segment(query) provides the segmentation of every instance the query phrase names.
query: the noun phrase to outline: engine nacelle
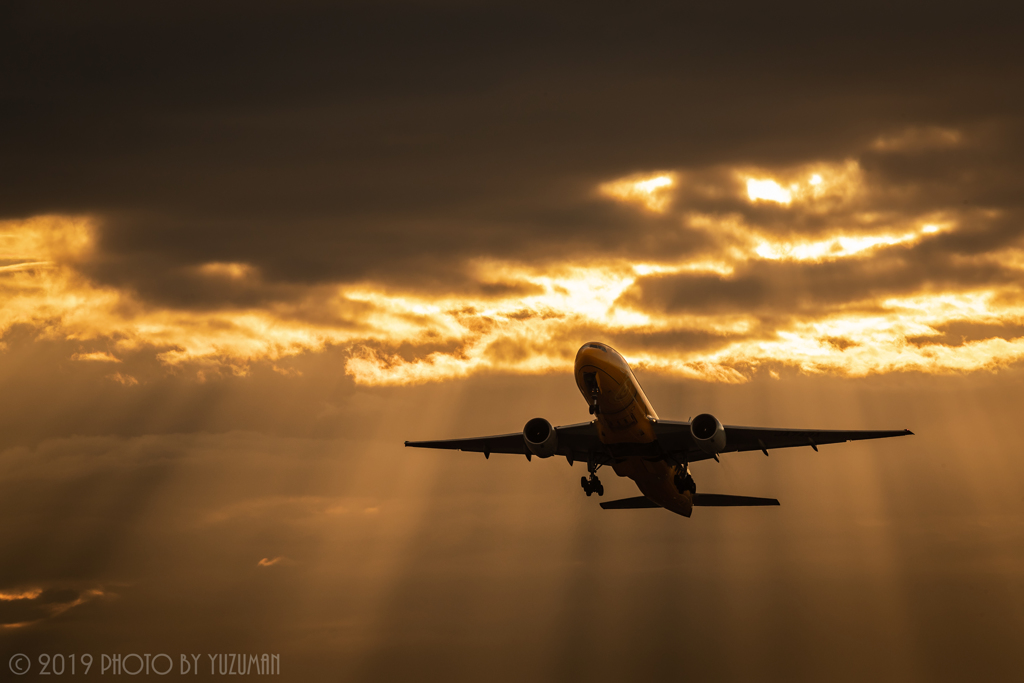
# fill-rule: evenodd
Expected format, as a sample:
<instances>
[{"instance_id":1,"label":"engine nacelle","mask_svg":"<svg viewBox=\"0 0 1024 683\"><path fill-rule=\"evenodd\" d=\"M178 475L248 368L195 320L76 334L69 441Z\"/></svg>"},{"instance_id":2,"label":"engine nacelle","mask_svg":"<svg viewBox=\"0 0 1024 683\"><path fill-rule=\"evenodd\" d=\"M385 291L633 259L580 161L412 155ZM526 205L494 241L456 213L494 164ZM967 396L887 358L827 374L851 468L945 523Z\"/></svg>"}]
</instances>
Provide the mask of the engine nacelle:
<instances>
[{"instance_id":1,"label":"engine nacelle","mask_svg":"<svg viewBox=\"0 0 1024 683\"><path fill-rule=\"evenodd\" d=\"M557 448L557 432L548 421L542 418L535 418L528 421L525 426L523 432L524 441L531 453L543 458L553 456Z\"/></svg>"},{"instance_id":2,"label":"engine nacelle","mask_svg":"<svg viewBox=\"0 0 1024 683\"><path fill-rule=\"evenodd\" d=\"M691 420L691 434L698 447L707 454L715 455L723 451L726 446L726 435L724 427L719 420L710 414L701 414Z\"/></svg>"}]
</instances>

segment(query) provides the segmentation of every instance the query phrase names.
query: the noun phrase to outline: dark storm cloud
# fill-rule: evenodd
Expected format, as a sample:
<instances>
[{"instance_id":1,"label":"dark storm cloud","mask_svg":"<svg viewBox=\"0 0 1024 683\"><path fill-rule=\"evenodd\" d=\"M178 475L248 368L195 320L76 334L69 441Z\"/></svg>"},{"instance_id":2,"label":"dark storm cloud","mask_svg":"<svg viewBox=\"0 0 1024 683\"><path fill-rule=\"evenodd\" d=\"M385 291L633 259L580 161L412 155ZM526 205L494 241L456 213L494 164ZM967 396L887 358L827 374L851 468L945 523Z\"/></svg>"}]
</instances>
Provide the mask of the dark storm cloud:
<instances>
[{"instance_id":1,"label":"dark storm cloud","mask_svg":"<svg viewBox=\"0 0 1024 683\"><path fill-rule=\"evenodd\" d=\"M156 9L123 4L101 7L35 3L7 7L0 58L5 66L0 211L9 217L54 212L93 214L102 221L101 252L91 272L102 281L134 287L148 297L180 305L241 304L289 295L284 290L251 295L211 287L203 297L173 273L212 260L255 264L269 281L313 283L357 279L444 281L462 259L485 254L527 260L576 248L588 253L654 247L659 223L639 220L592 198L593 186L635 171L734 164L783 165L813 159L840 159L865 148L877 135L924 123L963 127L993 124L993 149L1002 147L1007 181L966 193L949 177L951 202L1014 203L1021 174L1012 123L1020 114L1022 95L1013 84L1022 59L1015 15L978 8L969 13L934 7L828 6L677 8L560 10L523 7L415 4L337 9L315 4L277 8L178 6ZM902 167L890 157L877 166L901 185L931 167ZM973 158L962 173L980 175L991 157Z\"/></svg>"}]
</instances>

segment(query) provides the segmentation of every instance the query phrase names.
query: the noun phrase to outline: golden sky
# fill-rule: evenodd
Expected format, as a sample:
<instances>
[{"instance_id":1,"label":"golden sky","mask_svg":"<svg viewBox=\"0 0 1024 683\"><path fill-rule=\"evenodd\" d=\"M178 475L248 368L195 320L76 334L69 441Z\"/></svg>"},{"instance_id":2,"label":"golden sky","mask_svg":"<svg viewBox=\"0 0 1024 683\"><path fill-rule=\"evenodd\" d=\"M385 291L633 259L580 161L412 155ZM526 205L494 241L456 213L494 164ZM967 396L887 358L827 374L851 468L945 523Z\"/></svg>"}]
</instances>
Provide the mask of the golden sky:
<instances>
[{"instance_id":1,"label":"golden sky","mask_svg":"<svg viewBox=\"0 0 1024 683\"><path fill-rule=\"evenodd\" d=\"M282 681L837 681L1016 681L1024 665L1024 460L1019 457L1024 378L1024 62L1018 9L823 3L592 6L388 0L337 7L303 0L278 6L229 3L26 3L0 12L0 679L14 653L48 653L281 653ZM591 419L570 374L577 349L595 339L623 353L662 419L679 420L710 411L725 424L832 429L913 429L914 437L725 456L691 466L699 491L779 498L774 509L699 509L690 520L656 510L605 511L579 489L583 466L561 460L406 449L403 441L514 433L535 416L563 425ZM636 496L635 484L601 469L608 499Z\"/></svg>"}]
</instances>

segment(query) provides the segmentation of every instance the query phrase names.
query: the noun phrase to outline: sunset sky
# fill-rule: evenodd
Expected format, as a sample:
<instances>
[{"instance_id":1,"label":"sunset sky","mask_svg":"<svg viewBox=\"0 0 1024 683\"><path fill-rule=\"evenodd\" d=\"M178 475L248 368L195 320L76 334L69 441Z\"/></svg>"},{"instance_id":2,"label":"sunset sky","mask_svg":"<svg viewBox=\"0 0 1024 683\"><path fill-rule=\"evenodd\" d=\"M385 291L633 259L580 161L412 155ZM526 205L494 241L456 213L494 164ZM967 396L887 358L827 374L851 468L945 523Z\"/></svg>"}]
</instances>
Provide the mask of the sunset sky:
<instances>
[{"instance_id":1,"label":"sunset sky","mask_svg":"<svg viewBox=\"0 0 1024 683\"><path fill-rule=\"evenodd\" d=\"M0 14L0 672L12 655L48 653L280 653L282 679L299 681L484 680L915 681L1018 680L1024 664L1024 71L1024 13L981 4L814 3L550 7L543 3L406 2L328 3L9 3ZM571 376L575 351L588 340L610 343L628 360L662 419L712 412L726 425L914 430L914 438L728 456L691 467L700 491L780 498L775 509L698 509L689 520L658 510L603 511L579 489L579 463L403 449L403 441L515 432L537 415L560 425L590 418ZM637 495L632 482L606 475L607 498Z\"/></svg>"}]
</instances>

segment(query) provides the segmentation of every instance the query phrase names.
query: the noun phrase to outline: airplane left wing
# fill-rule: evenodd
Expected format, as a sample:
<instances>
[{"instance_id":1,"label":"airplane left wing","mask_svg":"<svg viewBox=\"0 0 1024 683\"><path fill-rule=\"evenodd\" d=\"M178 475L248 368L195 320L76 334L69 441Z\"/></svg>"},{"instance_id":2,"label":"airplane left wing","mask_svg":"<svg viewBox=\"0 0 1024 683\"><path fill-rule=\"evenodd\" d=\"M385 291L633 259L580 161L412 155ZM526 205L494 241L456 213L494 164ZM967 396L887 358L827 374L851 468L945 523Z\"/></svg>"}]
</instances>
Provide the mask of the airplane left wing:
<instances>
[{"instance_id":1,"label":"airplane left wing","mask_svg":"<svg viewBox=\"0 0 1024 683\"><path fill-rule=\"evenodd\" d=\"M726 426L726 452L750 451L803 446L810 446L816 450L819 445L839 443L853 441L913 435L910 430L803 430Z\"/></svg>"},{"instance_id":2,"label":"airplane left wing","mask_svg":"<svg viewBox=\"0 0 1024 683\"><path fill-rule=\"evenodd\" d=\"M527 446L522 432L510 434L434 441L405 441L406 447L445 449L484 453L488 458L491 453L505 453L532 456ZM555 454L565 456L574 460L587 460L588 456L592 457L605 453L593 422L587 422L570 425L555 427L557 442Z\"/></svg>"}]
</instances>

